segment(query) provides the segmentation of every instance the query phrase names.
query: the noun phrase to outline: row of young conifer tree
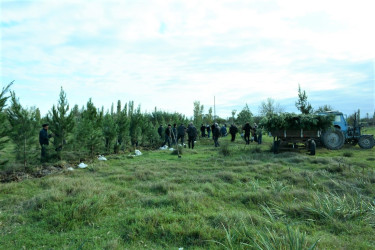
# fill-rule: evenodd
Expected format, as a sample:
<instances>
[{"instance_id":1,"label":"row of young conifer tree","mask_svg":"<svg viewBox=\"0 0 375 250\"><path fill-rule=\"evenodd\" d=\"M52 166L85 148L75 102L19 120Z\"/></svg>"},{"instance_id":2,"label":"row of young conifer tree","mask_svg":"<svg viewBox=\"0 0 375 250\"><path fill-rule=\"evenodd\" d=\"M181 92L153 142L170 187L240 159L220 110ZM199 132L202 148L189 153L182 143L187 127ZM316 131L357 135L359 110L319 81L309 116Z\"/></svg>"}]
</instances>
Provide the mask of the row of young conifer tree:
<instances>
[{"instance_id":1,"label":"row of young conifer tree","mask_svg":"<svg viewBox=\"0 0 375 250\"><path fill-rule=\"evenodd\" d=\"M25 167L39 163L40 147L38 139L39 132L43 123L49 123L49 132L54 136L50 139L49 156L55 160L77 160L87 157L93 157L100 154L116 153L136 147L160 147L160 137L157 132L157 127L161 124L175 123L180 124L189 122L185 115L178 113L169 113L155 109L153 112L142 112L140 106L135 107L132 100L123 105L119 99L116 109L113 104L110 110L105 111L103 107L97 108L90 98L85 106L81 108L76 105L70 109L66 94L62 87L57 102L43 118L38 108L34 107L29 108L22 106L15 92L10 90L12 83L2 89L0 93L0 166L14 162L22 163Z\"/></svg>"}]
</instances>

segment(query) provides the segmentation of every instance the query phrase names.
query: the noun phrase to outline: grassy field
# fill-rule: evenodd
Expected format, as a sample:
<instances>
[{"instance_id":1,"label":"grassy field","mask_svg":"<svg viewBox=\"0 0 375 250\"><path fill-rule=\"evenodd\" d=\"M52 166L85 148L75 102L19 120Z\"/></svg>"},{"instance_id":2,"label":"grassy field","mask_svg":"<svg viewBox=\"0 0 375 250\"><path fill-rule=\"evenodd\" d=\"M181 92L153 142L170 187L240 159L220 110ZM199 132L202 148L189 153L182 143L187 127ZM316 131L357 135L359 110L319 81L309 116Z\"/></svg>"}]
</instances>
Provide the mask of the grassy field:
<instances>
[{"instance_id":1,"label":"grassy field","mask_svg":"<svg viewBox=\"0 0 375 250\"><path fill-rule=\"evenodd\" d=\"M345 146L342 150L334 151L318 148L316 156L309 156L305 150L295 151L285 151L277 155L270 153L271 138L264 137L265 142L260 146L253 144L247 147L240 139L235 143L230 143L228 137L221 139L222 149L214 148L212 140L201 139L194 150L184 149L180 159L169 151L144 151L142 156L130 159L123 155L108 156L108 162L93 161L88 168L62 172L41 178L0 184L0 249L36 248L77 249L179 249L215 249L304 249L314 246L318 249L366 249L375 248L375 150L362 150L358 147ZM229 155L225 156L220 152L227 147Z\"/></svg>"}]
</instances>

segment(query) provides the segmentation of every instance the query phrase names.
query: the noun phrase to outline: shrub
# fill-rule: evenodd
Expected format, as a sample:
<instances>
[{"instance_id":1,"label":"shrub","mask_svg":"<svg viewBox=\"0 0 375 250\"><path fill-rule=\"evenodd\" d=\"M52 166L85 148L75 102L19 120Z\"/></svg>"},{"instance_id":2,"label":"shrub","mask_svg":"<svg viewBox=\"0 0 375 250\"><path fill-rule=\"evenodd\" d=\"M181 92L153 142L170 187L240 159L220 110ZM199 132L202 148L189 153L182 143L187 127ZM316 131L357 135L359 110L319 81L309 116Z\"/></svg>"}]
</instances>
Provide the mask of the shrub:
<instances>
[{"instance_id":1,"label":"shrub","mask_svg":"<svg viewBox=\"0 0 375 250\"><path fill-rule=\"evenodd\" d=\"M173 155L178 155L178 154L182 155L183 153L183 147L182 146L178 146L178 148L173 150L171 153Z\"/></svg>"},{"instance_id":2,"label":"shrub","mask_svg":"<svg viewBox=\"0 0 375 250\"><path fill-rule=\"evenodd\" d=\"M343 153L344 158L345 157L352 157L353 156L353 152L347 152L349 151Z\"/></svg>"},{"instance_id":3,"label":"shrub","mask_svg":"<svg viewBox=\"0 0 375 250\"><path fill-rule=\"evenodd\" d=\"M223 144L220 148L220 151L219 151L223 156L227 156L231 155L231 151L230 147L228 143Z\"/></svg>"}]
</instances>

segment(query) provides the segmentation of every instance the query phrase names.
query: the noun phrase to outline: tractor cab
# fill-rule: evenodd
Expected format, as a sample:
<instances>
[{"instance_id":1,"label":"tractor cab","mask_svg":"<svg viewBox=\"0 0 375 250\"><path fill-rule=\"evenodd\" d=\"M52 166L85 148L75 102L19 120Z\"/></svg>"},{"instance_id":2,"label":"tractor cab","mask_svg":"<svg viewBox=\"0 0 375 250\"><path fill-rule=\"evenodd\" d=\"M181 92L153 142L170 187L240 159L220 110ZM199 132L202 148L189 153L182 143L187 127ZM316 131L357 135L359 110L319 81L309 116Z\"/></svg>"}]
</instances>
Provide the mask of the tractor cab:
<instances>
[{"instance_id":1,"label":"tractor cab","mask_svg":"<svg viewBox=\"0 0 375 250\"><path fill-rule=\"evenodd\" d=\"M338 129L342 131L345 135L347 133L348 129L349 128L345 118L342 112L336 111L325 111L327 112L322 112L318 114L321 115L333 115L334 117L333 126Z\"/></svg>"}]
</instances>

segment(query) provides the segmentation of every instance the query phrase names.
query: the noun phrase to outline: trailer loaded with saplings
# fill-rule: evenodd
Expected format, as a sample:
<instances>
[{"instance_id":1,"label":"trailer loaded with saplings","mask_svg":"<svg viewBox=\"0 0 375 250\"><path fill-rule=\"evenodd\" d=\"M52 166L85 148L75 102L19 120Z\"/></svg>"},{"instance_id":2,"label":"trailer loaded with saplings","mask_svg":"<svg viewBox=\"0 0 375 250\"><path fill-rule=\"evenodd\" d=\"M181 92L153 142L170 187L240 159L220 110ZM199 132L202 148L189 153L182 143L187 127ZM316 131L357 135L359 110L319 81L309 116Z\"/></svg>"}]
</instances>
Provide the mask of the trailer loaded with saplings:
<instances>
[{"instance_id":1,"label":"trailer loaded with saplings","mask_svg":"<svg viewBox=\"0 0 375 250\"><path fill-rule=\"evenodd\" d=\"M305 115L299 115L287 113L269 116L262 121L262 126L270 133L273 138L273 152L278 153L281 148L289 147L296 148L303 146L309 151L311 155L315 155L317 143L323 145L329 149L336 150L341 148L345 142L354 144L354 141L357 141L361 148L368 149L374 147L374 139L372 135L361 135L359 128L355 126L352 128L345 126L346 132L342 132L342 127L338 127L337 122L339 119L335 113L327 112L323 114Z\"/></svg>"}]
</instances>

